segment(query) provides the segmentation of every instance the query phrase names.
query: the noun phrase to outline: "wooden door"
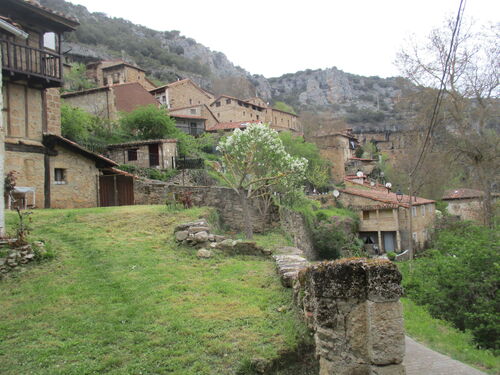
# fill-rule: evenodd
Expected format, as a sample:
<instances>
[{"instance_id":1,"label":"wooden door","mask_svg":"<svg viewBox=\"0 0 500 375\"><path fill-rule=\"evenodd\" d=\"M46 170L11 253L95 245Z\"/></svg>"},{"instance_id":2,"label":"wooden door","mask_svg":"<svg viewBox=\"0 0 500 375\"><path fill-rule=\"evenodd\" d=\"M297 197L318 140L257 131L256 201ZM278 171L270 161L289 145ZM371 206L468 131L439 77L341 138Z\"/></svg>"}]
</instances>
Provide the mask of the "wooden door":
<instances>
[{"instance_id":1,"label":"wooden door","mask_svg":"<svg viewBox=\"0 0 500 375\"><path fill-rule=\"evenodd\" d=\"M133 205L134 203L133 178L129 176L117 175L105 175L99 177L100 205L102 207L128 205Z\"/></svg>"}]
</instances>

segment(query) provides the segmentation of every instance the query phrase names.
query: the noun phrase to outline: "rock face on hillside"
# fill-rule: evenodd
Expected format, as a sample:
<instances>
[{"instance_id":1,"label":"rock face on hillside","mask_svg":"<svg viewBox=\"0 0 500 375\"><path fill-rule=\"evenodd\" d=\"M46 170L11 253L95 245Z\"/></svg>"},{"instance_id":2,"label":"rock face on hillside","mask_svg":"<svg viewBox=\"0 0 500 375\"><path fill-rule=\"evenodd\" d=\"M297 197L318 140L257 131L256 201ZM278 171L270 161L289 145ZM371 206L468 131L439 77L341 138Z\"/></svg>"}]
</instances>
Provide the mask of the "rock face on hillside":
<instances>
[{"instance_id":1,"label":"rock face on hillside","mask_svg":"<svg viewBox=\"0 0 500 375\"><path fill-rule=\"evenodd\" d=\"M84 62L99 59L121 58L145 68L151 77L167 82L183 78L190 78L204 88L218 94L223 93L240 97L252 97L256 94L269 102L283 101L293 106L301 115L308 111L316 115L312 117L303 116L306 133L309 127L328 128L333 121L341 120L340 127L353 127L355 132L378 131L392 132L406 125L406 118L396 111L395 107L407 82L400 78L364 77L346 73L334 67L322 70L307 70L272 78L267 78L261 75L253 75L229 61L223 53L211 50L193 39L182 35L177 31L156 31L120 18L111 18L102 13L90 13L85 7L69 3L63 0L40 0L43 5L78 18L81 24L77 31L67 35L64 50L73 58ZM315 128L309 133L317 132Z\"/></svg>"}]
</instances>

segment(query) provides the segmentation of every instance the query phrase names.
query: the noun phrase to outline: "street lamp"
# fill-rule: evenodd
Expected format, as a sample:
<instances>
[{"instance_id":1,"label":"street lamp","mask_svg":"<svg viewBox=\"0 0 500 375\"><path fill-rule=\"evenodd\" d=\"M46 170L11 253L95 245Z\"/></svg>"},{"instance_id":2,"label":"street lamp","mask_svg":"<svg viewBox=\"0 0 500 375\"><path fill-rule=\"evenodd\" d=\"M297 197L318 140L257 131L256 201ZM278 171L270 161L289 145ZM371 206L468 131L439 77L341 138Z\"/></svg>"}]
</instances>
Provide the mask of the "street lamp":
<instances>
[{"instance_id":1,"label":"street lamp","mask_svg":"<svg viewBox=\"0 0 500 375\"><path fill-rule=\"evenodd\" d=\"M402 202L403 198L403 194L400 189L399 187L396 193L396 197L398 202Z\"/></svg>"}]
</instances>

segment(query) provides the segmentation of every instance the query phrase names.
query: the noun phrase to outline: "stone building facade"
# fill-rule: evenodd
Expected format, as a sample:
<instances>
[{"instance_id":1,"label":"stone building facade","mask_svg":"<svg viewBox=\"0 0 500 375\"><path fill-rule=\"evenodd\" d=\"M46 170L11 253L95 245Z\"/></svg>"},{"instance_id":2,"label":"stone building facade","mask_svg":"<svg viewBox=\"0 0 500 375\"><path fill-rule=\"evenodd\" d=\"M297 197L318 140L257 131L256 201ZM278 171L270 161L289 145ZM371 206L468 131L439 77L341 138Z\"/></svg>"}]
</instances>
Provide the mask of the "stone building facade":
<instances>
[{"instance_id":1,"label":"stone building facade","mask_svg":"<svg viewBox=\"0 0 500 375\"><path fill-rule=\"evenodd\" d=\"M133 83L137 82L147 90L153 89L156 87L146 76L145 70L139 67L127 63L122 60L107 60L103 61L99 61L86 64L87 71L87 76L96 83L98 87L115 85L116 84Z\"/></svg>"},{"instance_id":2,"label":"stone building facade","mask_svg":"<svg viewBox=\"0 0 500 375\"><path fill-rule=\"evenodd\" d=\"M355 186L351 185L342 190L339 199L342 204L358 212L360 220L359 234L365 243L367 250L377 253L393 251L399 252L408 248L411 239L418 248L423 248L429 239L430 231L435 220L435 201L419 197L412 197L412 207L410 212L409 196L403 195L399 197L394 193L380 187ZM412 221L410 234L410 214Z\"/></svg>"},{"instance_id":3,"label":"stone building facade","mask_svg":"<svg viewBox=\"0 0 500 375\"><path fill-rule=\"evenodd\" d=\"M64 102L74 107L78 107L95 116L113 121L118 119L121 112L130 112L142 106L152 105L159 106L157 100L139 83L135 82L102 87L67 93L60 95Z\"/></svg>"},{"instance_id":4,"label":"stone building facade","mask_svg":"<svg viewBox=\"0 0 500 375\"><path fill-rule=\"evenodd\" d=\"M169 110L170 116L175 119L177 127L183 131L194 136L198 135L215 126L218 122L214 115L205 103L192 106L184 107Z\"/></svg>"},{"instance_id":5,"label":"stone building facade","mask_svg":"<svg viewBox=\"0 0 500 375\"><path fill-rule=\"evenodd\" d=\"M174 158L177 157L177 140L173 139L160 139L156 140L135 141L119 144L109 145L107 148L109 158L120 164L129 164L144 168L171 169L175 167L175 163Z\"/></svg>"},{"instance_id":6,"label":"stone building facade","mask_svg":"<svg viewBox=\"0 0 500 375\"><path fill-rule=\"evenodd\" d=\"M445 191L442 198L443 202L448 203L447 210L450 215L458 216L462 220L470 220L480 224L485 224L485 215L483 202L484 196L484 191L465 188L460 188L458 189L453 189ZM499 196L498 194L493 194L493 206L495 206Z\"/></svg>"},{"instance_id":7,"label":"stone building facade","mask_svg":"<svg viewBox=\"0 0 500 375\"><path fill-rule=\"evenodd\" d=\"M163 105L170 110L171 109L194 106L194 105L209 104L214 100L214 95L204 90L188 79L184 79L159 87L150 90L150 93Z\"/></svg>"},{"instance_id":8,"label":"stone building facade","mask_svg":"<svg viewBox=\"0 0 500 375\"><path fill-rule=\"evenodd\" d=\"M342 183L347 174L346 175L347 163L355 157L354 152L358 144L358 140L352 134L349 129L341 133L324 134L316 136L311 139L318 147L320 149L320 153L322 157L332 162L331 173L334 183Z\"/></svg>"}]
</instances>

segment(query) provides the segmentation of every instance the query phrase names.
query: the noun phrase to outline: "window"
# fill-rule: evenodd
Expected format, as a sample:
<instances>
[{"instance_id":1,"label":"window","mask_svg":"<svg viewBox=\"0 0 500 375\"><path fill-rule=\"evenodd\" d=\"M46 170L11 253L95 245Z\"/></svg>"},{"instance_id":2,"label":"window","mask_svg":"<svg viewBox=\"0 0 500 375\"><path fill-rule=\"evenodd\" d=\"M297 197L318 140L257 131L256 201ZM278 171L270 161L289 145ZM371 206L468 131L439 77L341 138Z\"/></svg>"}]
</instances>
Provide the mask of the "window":
<instances>
[{"instance_id":1,"label":"window","mask_svg":"<svg viewBox=\"0 0 500 375\"><path fill-rule=\"evenodd\" d=\"M426 205L423 205L421 206L422 216L425 216L425 211L426 213L425 206Z\"/></svg>"},{"instance_id":2,"label":"window","mask_svg":"<svg viewBox=\"0 0 500 375\"><path fill-rule=\"evenodd\" d=\"M221 104L220 101L218 101L214 104L216 104L216 107L220 107Z\"/></svg>"},{"instance_id":3,"label":"window","mask_svg":"<svg viewBox=\"0 0 500 375\"><path fill-rule=\"evenodd\" d=\"M53 32L48 32L43 35L43 43L44 47L49 49L56 50L57 48L58 43L57 34L56 34Z\"/></svg>"},{"instance_id":4,"label":"window","mask_svg":"<svg viewBox=\"0 0 500 375\"><path fill-rule=\"evenodd\" d=\"M433 211L433 206L431 203L428 208L429 213L432 213Z\"/></svg>"},{"instance_id":5,"label":"window","mask_svg":"<svg viewBox=\"0 0 500 375\"><path fill-rule=\"evenodd\" d=\"M256 115L256 119L259 120L259 115Z\"/></svg>"},{"instance_id":6,"label":"window","mask_svg":"<svg viewBox=\"0 0 500 375\"><path fill-rule=\"evenodd\" d=\"M369 220L369 211L363 211L363 220Z\"/></svg>"},{"instance_id":7,"label":"window","mask_svg":"<svg viewBox=\"0 0 500 375\"><path fill-rule=\"evenodd\" d=\"M54 171L54 178L55 184L66 184L66 169L59 168L55 168Z\"/></svg>"},{"instance_id":8,"label":"window","mask_svg":"<svg viewBox=\"0 0 500 375\"><path fill-rule=\"evenodd\" d=\"M189 103L191 106L192 102L192 99L189 99Z\"/></svg>"},{"instance_id":9,"label":"window","mask_svg":"<svg viewBox=\"0 0 500 375\"><path fill-rule=\"evenodd\" d=\"M231 104L231 99L226 99L226 104Z\"/></svg>"},{"instance_id":10,"label":"window","mask_svg":"<svg viewBox=\"0 0 500 375\"><path fill-rule=\"evenodd\" d=\"M131 149L127 151L128 156L128 161L136 161L138 157L138 149Z\"/></svg>"},{"instance_id":11,"label":"window","mask_svg":"<svg viewBox=\"0 0 500 375\"><path fill-rule=\"evenodd\" d=\"M162 95L161 99L161 103L164 104L166 104L166 95Z\"/></svg>"},{"instance_id":12,"label":"window","mask_svg":"<svg viewBox=\"0 0 500 375\"><path fill-rule=\"evenodd\" d=\"M417 216L417 207L413 206L412 209L412 215L413 217Z\"/></svg>"},{"instance_id":13,"label":"window","mask_svg":"<svg viewBox=\"0 0 500 375\"><path fill-rule=\"evenodd\" d=\"M194 108L192 109L190 109L190 113L192 114L196 114L196 109Z\"/></svg>"}]
</instances>

